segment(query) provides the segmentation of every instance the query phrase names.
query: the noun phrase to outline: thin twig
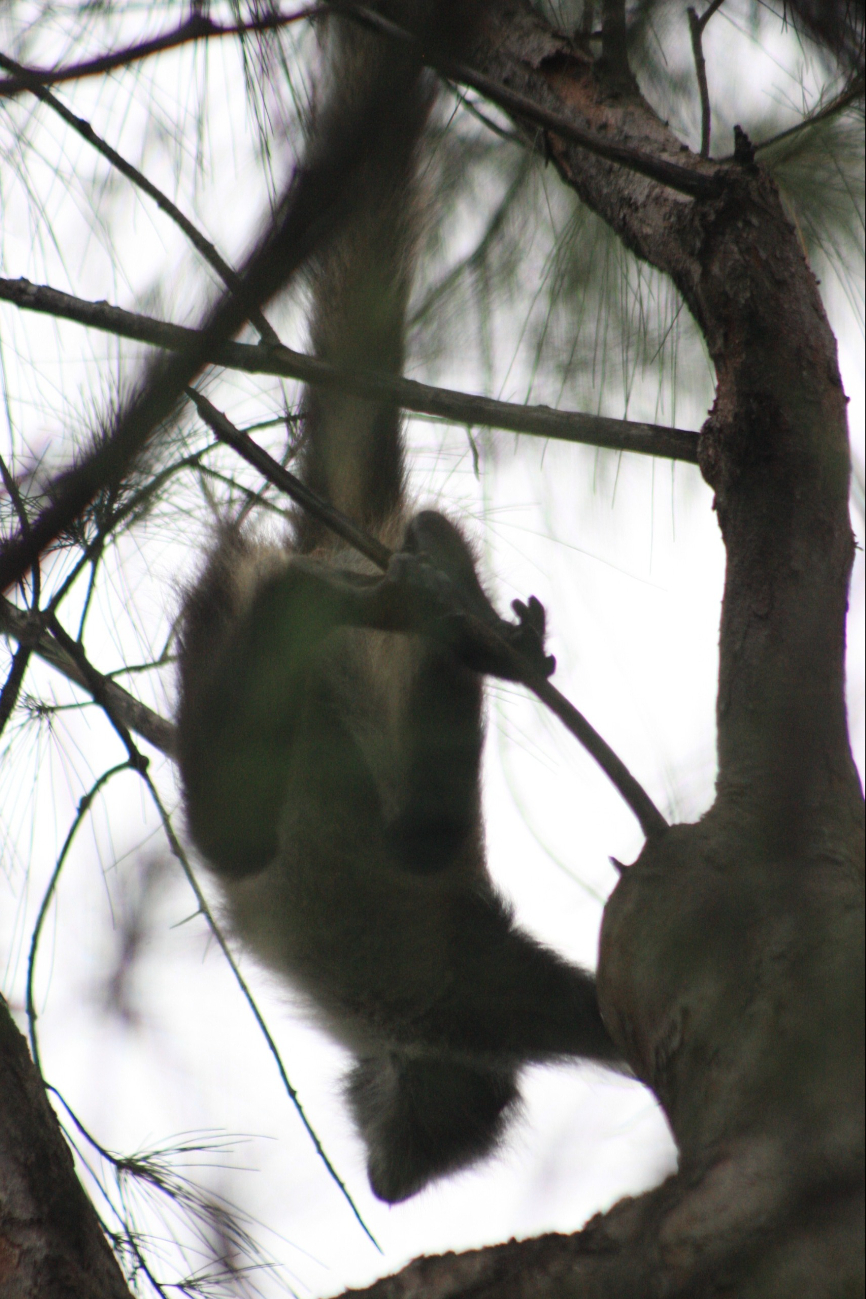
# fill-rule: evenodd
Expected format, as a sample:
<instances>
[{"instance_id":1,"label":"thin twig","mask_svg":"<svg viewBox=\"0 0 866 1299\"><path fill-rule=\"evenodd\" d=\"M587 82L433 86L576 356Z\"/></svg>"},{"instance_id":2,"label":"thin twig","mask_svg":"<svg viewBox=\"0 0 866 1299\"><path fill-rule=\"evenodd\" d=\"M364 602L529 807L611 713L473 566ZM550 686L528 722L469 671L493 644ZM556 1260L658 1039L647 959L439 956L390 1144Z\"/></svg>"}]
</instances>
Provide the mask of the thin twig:
<instances>
[{"instance_id":1,"label":"thin twig","mask_svg":"<svg viewBox=\"0 0 866 1299\"><path fill-rule=\"evenodd\" d=\"M711 18L725 0L713 0L701 17L691 6L687 11L694 59L701 103L701 140L700 157L708 160L710 152L711 122L711 113L705 61L702 45L702 32Z\"/></svg>"},{"instance_id":2,"label":"thin twig","mask_svg":"<svg viewBox=\"0 0 866 1299\"><path fill-rule=\"evenodd\" d=\"M207 1133L200 1139L180 1139L165 1146L130 1155L119 1155L102 1145L84 1124L61 1092L48 1082L46 1088L62 1107L72 1124L73 1132L61 1121L64 1135L89 1173L120 1229L115 1234L100 1215L100 1222L113 1245L128 1249L142 1267L157 1294L166 1296L166 1289L152 1274L137 1243L139 1235L123 1193L123 1178L136 1179L139 1184L165 1197L191 1223L199 1236L201 1227L211 1227L219 1234L226 1232L226 1243L243 1253L250 1261L246 1267L231 1270L236 1276L251 1268L273 1270L274 1264L267 1259L244 1223L250 1219L233 1203L218 1193L205 1191L192 1178L177 1170L175 1162L180 1156L221 1153L232 1149L228 1139L211 1139ZM81 1147L79 1136L112 1171L119 1196L119 1203L108 1193L101 1172L96 1170ZM170 1283L169 1289L191 1297L197 1294L203 1297L211 1292L189 1280Z\"/></svg>"},{"instance_id":3,"label":"thin twig","mask_svg":"<svg viewBox=\"0 0 866 1299\"><path fill-rule=\"evenodd\" d=\"M28 957L25 1002L31 1051L36 1069L42 1074L36 1026L38 1016L35 1006L34 987L36 958L43 925L66 859L77 831L97 794L112 777L122 771L131 769L128 761L119 764L103 772L79 801L75 816L63 844L42 900L32 933Z\"/></svg>"},{"instance_id":4,"label":"thin twig","mask_svg":"<svg viewBox=\"0 0 866 1299\"><path fill-rule=\"evenodd\" d=\"M134 1259L137 1268L150 1284L159 1299L169 1299L167 1291L153 1273L139 1243L140 1235L128 1214L124 1217L126 1207L121 1199L121 1209L113 1202L100 1177L65 1124L59 1119L60 1127L67 1142L81 1164L87 1171L103 1199L119 1225L119 1231L112 1230L102 1215L97 1210L97 1217L114 1253L121 1259L123 1249L128 1248ZM45 1082L46 1090L51 1092L63 1106L76 1128L103 1158L111 1158L82 1126L62 1094L52 1084ZM115 1177L118 1182L117 1171L115 1167Z\"/></svg>"},{"instance_id":5,"label":"thin twig","mask_svg":"<svg viewBox=\"0 0 866 1299\"><path fill-rule=\"evenodd\" d=\"M865 82L863 76L858 76L848 88L843 91L826 105L796 124L763 141L754 144L755 151L765 150L808 129L842 111L864 95ZM735 155L731 155L721 161L733 161Z\"/></svg>"},{"instance_id":6,"label":"thin twig","mask_svg":"<svg viewBox=\"0 0 866 1299\"><path fill-rule=\"evenodd\" d=\"M80 642L74 640L59 623L53 612L48 619L48 625L53 636L77 666L88 689L95 701L99 705L126 749L128 756L128 765L142 774L146 771L149 760L138 748L124 719L115 713L107 686L111 684L90 662Z\"/></svg>"},{"instance_id":7,"label":"thin twig","mask_svg":"<svg viewBox=\"0 0 866 1299\"><path fill-rule=\"evenodd\" d=\"M30 646L34 653L76 685L91 693L90 686L76 662L45 629L41 615L28 613L17 608L4 597L0 597L0 632ZM109 678L103 676L101 688L112 710L128 729L135 732L167 757L173 758L175 754L175 731L173 725Z\"/></svg>"},{"instance_id":8,"label":"thin twig","mask_svg":"<svg viewBox=\"0 0 866 1299\"><path fill-rule=\"evenodd\" d=\"M695 198L713 198L720 194L724 182L721 175L691 169L630 146L607 141L594 132L581 127L562 115L548 110L534 101L468 66L437 52L424 48L417 37L375 12L359 6L340 1L331 6L394 40L416 49L424 63L450 80L469 86L519 119L532 123L589 152L647 177L662 185Z\"/></svg>"},{"instance_id":9,"label":"thin twig","mask_svg":"<svg viewBox=\"0 0 866 1299\"><path fill-rule=\"evenodd\" d=\"M84 545L82 552L70 571L53 593L45 609L55 612L81 572L108 543L107 538L111 536L116 539L120 532L120 526L137 510L142 509L155 493L159 491L170 477L184 468L195 466L201 468L200 461L210 448L202 448L201 450L181 458L149 477L142 488L131 494L100 523L100 530L92 540Z\"/></svg>"},{"instance_id":10,"label":"thin twig","mask_svg":"<svg viewBox=\"0 0 866 1299\"><path fill-rule=\"evenodd\" d=\"M559 411L543 405L528 406L442 388L399 377L344 369L285 347L224 342L211 350L210 362L244 372L291 378L326 389L332 388L378 402L386 402L459 425L495 428L531 436L679 460L694 464L698 463L698 434L692 431L575 412ZM0 297L22 308L52 315L161 348L178 351L191 346L197 331L163 322L101 302L91 302L45 286L35 286L25 279L9 280L0 278Z\"/></svg>"},{"instance_id":11,"label":"thin twig","mask_svg":"<svg viewBox=\"0 0 866 1299\"><path fill-rule=\"evenodd\" d=\"M314 517L385 571L393 553L387 547L353 523L344 515L315 493L246 435L239 430L197 390L188 387L187 394L195 405L201 417L219 440L230 446L268 480Z\"/></svg>"},{"instance_id":12,"label":"thin twig","mask_svg":"<svg viewBox=\"0 0 866 1299\"><path fill-rule=\"evenodd\" d=\"M521 654L494 629L485 627L484 636L494 641L506 657L520 666L516 678L536 695L562 722L600 766L635 815L647 838L658 835L668 828L668 824L647 793L621 760L577 709ZM282 490L323 524L372 560L383 572L387 571L393 552L379 541L359 528L332 506L321 499L234 426L199 393L190 389L189 394L204 420L219 438L229 444L271 482Z\"/></svg>"},{"instance_id":13,"label":"thin twig","mask_svg":"<svg viewBox=\"0 0 866 1299\"><path fill-rule=\"evenodd\" d=\"M0 736L2 734L19 698L20 691L32 651L30 646L25 644L19 644L13 654L9 671L0 694Z\"/></svg>"},{"instance_id":14,"label":"thin twig","mask_svg":"<svg viewBox=\"0 0 866 1299\"><path fill-rule=\"evenodd\" d=\"M525 682L536 695L563 723L597 762L634 814L647 838L658 836L668 829L668 823L641 785L614 751L588 721L550 681L537 675L532 681Z\"/></svg>"},{"instance_id":15,"label":"thin twig","mask_svg":"<svg viewBox=\"0 0 866 1299\"><path fill-rule=\"evenodd\" d=\"M152 364L140 388L120 414L110 435L63 476L51 501L33 521L26 536L22 530L0 549L0 592L15 583L40 554L74 523L102 489L121 481L158 427L171 419L179 397L222 344L232 337L255 310L282 288L322 241L351 211L357 195L356 173L364 165L363 132L366 128L366 115L362 112L346 123L345 130L332 131L327 150L319 150L297 169L269 227L246 262L237 292L227 292L206 315L201 330L194 332L181 352Z\"/></svg>"},{"instance_id":16,"label":"thin twig","mask_svg":"<svg viewBox=\"0 0 866 1299\"><path fill-rule=\"evenodd\" d=\"M176 835L167 811L147 771L142 771L142 775L161 818L170 850L180 865L194 894L197 903L252 1013L276 1064L283 1085L319 1157L342 1194L364 1232L381 1253L381 1248L364 1221L348 1190L331 1162L305 1112L297 1092L290 1082L278 1048L259 1008L210 909L186 855Z\"/></svg>"},{"instance_id":17,"label":"thin twig","mask_svg":"<svg viewBox=\"0 0 866 1299\"><path fill-rule=\"evenodd\" d=\"M13 96L31 88L33 80L42 85L55 84L102 74L131 64L190 42L229 36L241 36L272 31L317 15L322 11L321 6L313 5L288 15L269 14L249 22L223 26L198 13L166 35L118 50L78 64L50 69L22 68L21 74L7 79L0 79L0 98Z\"/></svg>"},{"instance_id":18,"label":"thin twig","mask_svg":"<svg viewBox=\"0 0 866 1299\"><path fill-rule=\"evenodd\" d=\"M33 95L52 109L65 122L104 157L122 174L153 200L179 228L204 259L219 275L228 288L235 292L240 290L240 279L232 267L228 265L215 247L164 193L93 130L91 124L73 113L34 78L28 87ZM280 340L276 332L258 308L251 310L250 318L262 338L271 343L279 344ZM14 70L26 78L26 70L0 52L0 65Z\"/></svg>"},{"instance_id":19,"label":"thin twig","mask_svg":"<svg viewBox=\"0 0 866 1299\"><path fill-rule=\"evenodd\" d=\"M709 158L711 123L711 113L704 55L702 47L702 26L695 10L689 6L687 13L701 105L701 136L700 157Z\"/></svg>"}]
</instances>

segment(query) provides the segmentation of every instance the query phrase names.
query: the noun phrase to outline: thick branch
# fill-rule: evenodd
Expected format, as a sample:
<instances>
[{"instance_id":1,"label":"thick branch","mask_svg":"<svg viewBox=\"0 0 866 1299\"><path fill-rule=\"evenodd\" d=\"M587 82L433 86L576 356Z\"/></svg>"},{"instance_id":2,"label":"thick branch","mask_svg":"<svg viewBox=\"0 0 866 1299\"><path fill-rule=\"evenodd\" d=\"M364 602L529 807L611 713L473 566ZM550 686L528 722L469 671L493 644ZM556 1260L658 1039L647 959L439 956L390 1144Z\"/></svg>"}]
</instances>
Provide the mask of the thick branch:
<instances>
[{"instance_id":1,"label":"thick branch","mask_svg":"<svg viewBox=\"0 0 866 1299\"><path fill-rule=\"evenodd\" d=\"M550 135L551 154L563 178L633 251L672 278L703 331L718 377L717 399L700 441L701 465L714 497L728 558L721 629L718 710L719 773L715 806L695 825L675 826L647 846L618 884L604 910L598 971L599 1003L612 1036L665 1109L680 1153L680 1205L639 1229L650 1256L632 1255L614 1213L610 1240L587 1233L597 1258L577 1260L551 1281L526 1267L512 1282L467 1260L463 1278L451 1287L445 1266L429 1287L450 1296L711 1294L720 1276L732 1294L825 1296L862 1291L863 1108L863 800L848 741L844 689L846 594L853 552L848 509L849 462L844 400L833 339L814 279L773 184L746 152L728 170L725 194L691 202ZM491 78L621 141L664 156L684 149L638 94L624 95L521 0L490 0L474 57ZM412 1293L409 1285L379 1292L390 1299ZM677 1259L684 1270L675 1278L666 1271Z\"/></svg>"},{"instance_id":2,"label":"thick branch","mask_svg":"<svg viewBox=\"0 0 866 1299\"><path fill-rule=\"evenodd\" d=\"M484 28L473 50L473 63L490 80L501 83L559 117L576 122L596 136L616 142L625 150L639 150L682 167L687 158L697 174L725 175L725 189L737 175L730 167L724 173L695 157L634 89L629 95L606 81L602 64L574 50L571 41L550 28L525 0L502 1L484 7ZM551 132L548 141L550 155L566 183L620 236L627 247L659 269L671 273L689 303L690 279L699 273L691 245L678 237L683 226L693 227L707 200L688 201L671 187L660 186L624 167L612 167L608 161L572 143L564 133Z\"/></svg>"},{"instance_id":3,"label":"thick branch","mask_svg":"<svg viewBox=\"0 0 866 1299\"><path fill-rule=\"evenodd\" d=\"M569 115L552 111L543 99L518 93L507 81L488 76L478 68L456 60L437 50L422 47L413 35L368 8L340 3L339 7L394 41L416 45L426 64L450 80L470 87L523 123L530 123L596 156L686 195L705 198L715 196L721 192L724 182L718 171L699 170L647 151L636 144L616 142L586 128Z\"/></svg>"},{"instance_id":4,"label":"thick branch","mask_svg":"<svg viewBox=\"0 0 866 1299\"><path fill-rule=\"evenodd\" d=\"M496 428L528 435L697 463L699 437L690 431L575 412L556 411L546 406L526 406L441 388L402 378L340 369L318 359L287 348L226 342L215 347L209 361L231 369L296 379L308 384L336 388L377 402L390 401L408 410L444 419L455 424ZM0 279L0 297L21 307L62 318L171 351L189 347L196 336L196 331L123 310L103 302L90 302L29 281Z\"/></svg>"},{"instance_id":5,"label":"thick branch","mask_svg":"<svg viewBox=\"0 0 866 1299\"><path fill-rule=\"evenodd\" d=\"M718 722L721 788L737 789L793 843L802 831L801 814L812 815L843 773L853 815L863 805L848 745L843 682L844 619L852 550L848 512L848 456L845 406L833 340L813 277L773 184L755 165L728 168L727 193L716 200L691 202L554 139L551 147L562 176L635 252L672 277L701 328L720 378L714 413L700 442L702 469L714 489L729 560L722 624ZM571 56L568 43L519 0L489 7L485 37L475 50L485 72L562 111L577 112L599 130L665 154L683 148L640 96L611 95L601 70Z\"/></svg>"},{"instance_id":6,"label":"thick branch","mask_svg":"<svg viewBox=\"0 0 866 1299\"><path fill-rule=\"evenodd\" d=\"M755 1287L753 1271L762 1254L770 1251L784 1278L785 1257L796 1251L806 1204L797 1195L768 1194L770 1187L732 1201L725 1198L725 1179L735 1171L721 1162L698 1176L674 1176L654 1190L636 1199L625 1199L572 1236L551 1234L470 1251L416 1259L400 1272L361 1290L347 1291L340 1299L511 1299L693 1299L727 1295L800 1299L840 1299L846 1293L843 1268L838 1289L822 1286L818 1267L808 1275L817 1285L793 1289L773 1283L772 1273ZM851 1230L862 1207L862 1193L856 1187L828 1184L824 1232L808 1237L813 1264L831 1263L836 1237L831 1219Z\"/></svg>"}]
</instances>

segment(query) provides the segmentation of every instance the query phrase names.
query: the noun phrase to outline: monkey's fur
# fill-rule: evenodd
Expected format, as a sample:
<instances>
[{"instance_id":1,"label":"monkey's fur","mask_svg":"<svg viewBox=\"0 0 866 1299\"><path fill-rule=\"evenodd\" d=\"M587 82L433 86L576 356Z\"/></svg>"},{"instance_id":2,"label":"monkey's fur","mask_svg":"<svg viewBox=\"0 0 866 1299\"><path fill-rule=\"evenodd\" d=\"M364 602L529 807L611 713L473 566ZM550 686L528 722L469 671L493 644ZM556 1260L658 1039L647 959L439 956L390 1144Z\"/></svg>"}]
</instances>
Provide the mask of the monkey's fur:
<instances>
[{"instance_id":1,"label":"monkey's fur","mask_svg":"<svg viewBox=\"0 0 866 1299\"><path fill-rule=\"evenodd\" d=\"M292 548L265 548L226 529L183 611L180 668L179 755L190 835L220 882L233 932L313 1006L318 1021L355 1056L345 1093L368 1152L369 1179L376 1195L390 1203L410 1197L432 1179L470 1163L494 1148L518 1099L517 1079L522 1064L575 1055L613 1062L616 1054L600 1018L593 979L518 930L486 871L481 811L482 677L446 646L429 637L349 628L340 598L305 578L317 560L364 573L370 569L308 517L298 517ZM353 112L370 113L364 185L347 220L314 264L311 334L316 354L332 363L400 372L415 223L417 154L430 103L429 83L410 55L332 19L328 87L313 128L312 148L322 148ZM407 512L399 412L332 391L306 393L302 471L307 483L387 544L422 556L448 575L470 604L486 606L469 549L457 529L440 514Z\"/></svg>"}]
</instances>

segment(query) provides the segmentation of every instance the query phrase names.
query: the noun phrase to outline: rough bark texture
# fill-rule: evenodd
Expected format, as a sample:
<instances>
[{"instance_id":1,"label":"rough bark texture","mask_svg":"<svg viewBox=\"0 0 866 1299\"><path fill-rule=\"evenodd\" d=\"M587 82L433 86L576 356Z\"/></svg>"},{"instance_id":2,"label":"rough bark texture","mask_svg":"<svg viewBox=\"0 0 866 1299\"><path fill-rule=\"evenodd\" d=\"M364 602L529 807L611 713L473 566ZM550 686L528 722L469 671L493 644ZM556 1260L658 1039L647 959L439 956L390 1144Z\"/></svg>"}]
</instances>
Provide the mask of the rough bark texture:
<instances>
[{"instance_id":1,"label":"rough bark texture","mask_svg":"<svg viewBox=\"0 0 866 1299\"><path fill-rule=\"evenodd\" d=\"M0 997L0 1296L4 1299L129 1299L130 1293L93 1208L76 1176L71 1155L22 1036L14 1025L5 1002Z\"/></svg>"},{"instance_id":2,"label":"rough bark texture","mask_svg":"<svg viewBox=\"0 0 866 1299\"><path fill-rule=\"evenodd\" d=\"M573 1237L552 1236L418 1262L363 1293L374 1299L483 1297L534 1299L736 1295L740 1299L850 1299L863 1294L863 798L848 743L844 691L844 629L853 545L848 513L849 460L846 411L835 346L811 270L772 181L748 160L722 168L690 153L648 107L633 84L552 31L520 0L491 3L473 61L483 72L601 136L725 178L718 198L693 200L550 136L544 144L562 177L635 253L671 276L704 333L717 373L717 397L700 439L701 468L712 488L728 559L720 638L717 798L711 811L696 825L679 825L649 844L618 885L605 909L599 965L599 991L609 1028L666 1111L680 1149L680 1172L655 1191L620 1204Z\"/></svg>"}]
</instances>

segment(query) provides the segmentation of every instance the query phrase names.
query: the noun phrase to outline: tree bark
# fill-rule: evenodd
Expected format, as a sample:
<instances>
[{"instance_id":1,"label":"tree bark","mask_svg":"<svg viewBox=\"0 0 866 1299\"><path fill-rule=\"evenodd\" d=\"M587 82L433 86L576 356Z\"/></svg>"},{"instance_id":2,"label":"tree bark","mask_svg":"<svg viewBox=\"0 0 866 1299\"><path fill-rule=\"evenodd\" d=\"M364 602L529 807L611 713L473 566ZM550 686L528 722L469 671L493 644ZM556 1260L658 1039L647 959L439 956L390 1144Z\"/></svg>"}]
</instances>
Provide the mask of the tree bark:
<instances>
[{"instance_id":1,"label":"tree bark","mask_svg":"<svg viewBox=\"0 0 866 1299\"><path fill-rule=\"evenodd\" d=\"M132 1299L94 1208L76 1177L72 1157L24 1039L13 1022L5 1001L0 997L0 1296L10 1299Z\"/></svg>"},{"instance_id":2,"label":"tree bark","mask_svg":"<svg viewBox=\"0 0 866 1299\"><path fill-rule=\"evenodd\" d=\"M811 270L772 181L753 161L745 138L732 165L700 159L679 142L628 82L550 28L521 0L495 0L485 9L472 62L482 73L607 139L723 179L718 197L692 199L551 135L541 142L563 178L636 254L671 276L703 332L716 369L717 397L698 444L701 468L712 489L728 560L721 623L717 714L718 776L715 805L697 824L676 826L649 844L618 884L604 911L598 976L602 1013L638 1076L655 1092L670 1122L680 1153L680 1172L652 1193L619 1204L573 1237L552 1236L423 1261L361 1293L375 1299L460 1296L535 1299L734 1295L744 1299L839 1298L863 1295L863 799L848 740L844 692L845 614L854 547L848 514L849 460L846 409L833 338Z\"/></svg>"}]
</instances>

